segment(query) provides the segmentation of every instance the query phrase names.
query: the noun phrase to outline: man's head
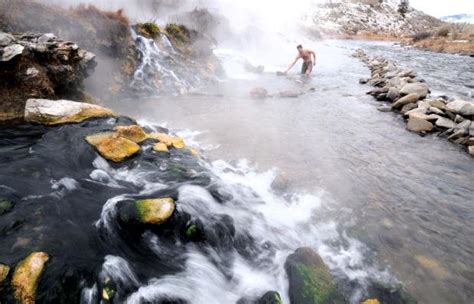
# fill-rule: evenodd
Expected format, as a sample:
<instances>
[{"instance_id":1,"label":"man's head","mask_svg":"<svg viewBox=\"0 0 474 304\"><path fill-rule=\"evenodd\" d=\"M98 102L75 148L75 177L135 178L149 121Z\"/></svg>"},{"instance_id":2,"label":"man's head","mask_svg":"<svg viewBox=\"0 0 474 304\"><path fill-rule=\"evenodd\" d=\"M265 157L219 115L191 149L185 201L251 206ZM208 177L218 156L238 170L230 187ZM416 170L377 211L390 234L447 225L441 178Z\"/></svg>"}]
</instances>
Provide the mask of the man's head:
<instances>
[{"instance_id":1,"label":"man's head","mask_svg":"<svg viewBox=\"0 0 474 304\"><path fill-rule=\"evenodd\" d=\"M303 46L302 45L298 45L297 48L298 52L301 53L302 53L303 49Z\"/></svg>"}]
</instances>

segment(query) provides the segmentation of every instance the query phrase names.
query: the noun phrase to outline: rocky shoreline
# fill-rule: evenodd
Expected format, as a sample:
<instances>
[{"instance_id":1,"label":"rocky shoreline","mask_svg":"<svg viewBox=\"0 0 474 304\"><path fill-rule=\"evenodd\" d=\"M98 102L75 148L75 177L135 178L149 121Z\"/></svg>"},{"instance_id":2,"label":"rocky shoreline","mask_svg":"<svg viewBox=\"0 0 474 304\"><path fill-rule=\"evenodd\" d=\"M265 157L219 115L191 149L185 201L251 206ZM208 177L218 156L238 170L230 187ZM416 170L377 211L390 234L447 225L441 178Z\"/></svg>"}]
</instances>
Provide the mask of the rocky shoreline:
<instances>
[{"instance_id":1,"label":"rocky shoreline","mask_svg":"<svg viewBox=\"0 0 474 304\"><path fill-rule=\"evenodd\" d=\"M382 57L371 57L359 48L353 55L367 65L371 71L371 78L359 80L361 84L367 84L375 88L366 93L384 104L377 109L383 112L396 112L403 116L407 123L407 130L423 135L430 133L443 137L456 144L464 146L469 154L474 156L474 106L472 102L441 96L431 96L429 87L423 80L418 78L415 71L402 68Z\"/></svg>"}]
</instances>

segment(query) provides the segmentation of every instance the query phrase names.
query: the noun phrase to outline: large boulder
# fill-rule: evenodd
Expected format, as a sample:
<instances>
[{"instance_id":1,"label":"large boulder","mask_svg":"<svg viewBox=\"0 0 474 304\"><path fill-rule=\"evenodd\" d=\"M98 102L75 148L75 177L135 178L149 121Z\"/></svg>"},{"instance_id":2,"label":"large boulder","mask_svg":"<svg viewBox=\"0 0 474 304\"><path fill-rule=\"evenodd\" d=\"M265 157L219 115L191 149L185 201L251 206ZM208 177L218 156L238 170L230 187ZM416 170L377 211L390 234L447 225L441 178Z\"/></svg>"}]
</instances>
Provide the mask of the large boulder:
<instances>
[{"instance_id":1,"label":"large boulder","mask_svg":"<svg viewBox=\"0 0 474 304\"><path fill-rule=\"evenodd\" d=\"M413 93L408 95L407 95L399 99L394 103L393 102L392 108L397 109L401 108L406 105L412 103L416 103L419 99L420 98L419 94L415 93Z\"/></svg>"},{"instance_id":2,"label":"large boulder","mask_svg":"<svg viewBox=\"0 0 474 304\"><path fill-rule=\"evenodd\" d=\"M91 104L71 101L67 100L30 99L28 98L24 112L24 119L29 122L50 125L80 122L86 119L111 116L115 116L115 114L112 110L99 106Z\"/></svg>"},{"instance_id":3,"label":"large boulder","mask_svg":"<svg viewBox=\"0 0 474 304\"><path fill-rule=\"evenodd\" d=\"M454 100L456 101L449 102L446 106L446 110L450 111L450 112L466 116L474 115L474 103L472 103L467 101L459 100Z\"/></svg>"},{"instance_id":4,"label":"large boulder","mask_svg":"<svg viewBox=\"0 0 474 304\"><path fill-rule=\"evenodd\" d=\"M428 85L424 83L417 82L415 83L410 83L406 84L401 88L400 93L402 95L407 95L415 93L418 94L419 98L421 99L425 98L428 94L429 93L429 89Z\"/></svg>"},{"instance_id":5,"label":"large boulder","mask_svg":"<svg viewBox=\"0 0 474 304\"><path fill-rule=\"evenodd\" d=\"M97 149L101 156L108 160L115 162L119 162L123 161L128 158L140 151L140 146L136 143L126 138L122 137L116 133L110 132L97 133L99 134L90 135L86 137L86 141Z\"/></svg>"},{"instance_id":6,"label":"large boulder","mask_svg":"<svg viewBox=\"0 0 474 304\"><path fill-rule=\"evenodd\" d=\"M126 201L121 204L119 208L119 215L122 222L128 224L158 225L165 223L172 215L175 209L175 204L173 198L154 198L152 199L147 199L131 201Z\"/></svg>"},{"instance_id":7,"label":"large boulder","mask_svg":"<svg viewBox=\"0 0 474 304\"><path fill-rule=\"evenodd\" d=\"M408 121L407 125L407 129L410 131L418 133L428 132L432 130L433 128L433 124L428 121L427 120L411 116Z\"/></svg>"},{"instance_id":8,"label":"large boulder","mask_svg":"<svg viewBox=\"0 0 474 304\"><path fill-rule=\"evenodd\" d=\"M12 279L12 285L14 293L15 298L19 303L26 304L35 304L35 297L38 281L44 269L44 267L49 258L48 254L44 252L34 252L18 264L15 269Z\"/></svg>"},{"instance_id":9,"label":"large boulder","mask_svg":"<svg viewBox=\"0 0 474 304\"><path fill-rule=\"evenodd\" d=\"M287 258L285 266L289 281L289 295L291 304L305 304L344 303L344 298L339 292L335 281L321 257L310 248L300 248Z\"/></svg>"}]
</instances>

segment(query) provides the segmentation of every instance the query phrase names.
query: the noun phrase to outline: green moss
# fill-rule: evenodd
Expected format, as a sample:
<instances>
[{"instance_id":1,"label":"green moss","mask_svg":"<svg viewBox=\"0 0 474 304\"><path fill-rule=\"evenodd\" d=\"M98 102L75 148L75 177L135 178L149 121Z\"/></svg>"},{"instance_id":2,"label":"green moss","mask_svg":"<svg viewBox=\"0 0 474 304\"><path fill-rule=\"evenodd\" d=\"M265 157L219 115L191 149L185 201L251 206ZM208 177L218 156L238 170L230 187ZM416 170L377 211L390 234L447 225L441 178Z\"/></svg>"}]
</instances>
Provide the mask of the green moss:
<instances>
[{"instance_id":1,"label":"green moss","mask_svg":"<svg viewBox=\"0 0 474 304\"><path fill-rule=\"evenodd\" d=\"M190 239L192 239L196 238L199 232L199 228L196 225L192 224L186 230L186 237Z\"/></svg>"},{"instance_id":2,"label":"green moss","mask_svg":"<svg viewBox=\"0 0 474 304\"><path fill-rule=\"evenodd\" d=\"M300 275L303 280L303 294L304 298L308 299L312 303L316 304L325 303L332 303L333 299L338 296L335 284L331 276L331 274L324 269L320 269L307 266L301 263L297 264L297 269Z\"/></svg>"},{"instance_id":3,"label":"green moss","mask_svg":"<svg viewBox=\"0 0 474 304\"><path fill-rule=\"evenodd\" d=\"M275 303L278 304L282 304L282 300L280 295L277 291L275 294L274 292Z\"/></svg>"},{"instance_id":4,"label":"green moss","mask_svg":"<svg viewBox=\"0 0 474 304\"><path fill-rule=\"evenodd\" d=\"M13 207L13 202L11 200L4 198L0 198L0 215L1 215L10 211Z\"/></svg>"},{"instance_id":5,"label":"green moss","mask_svg":"<svg viewBox=\"0 0 474 304\"><path fill-rule=\"evenodd\" d=\"M140 33L149 38L155 38L161 31L160 27L154 22L152 21L148 21L150 22L141 23L137 24L137 29Z\"/></svg>"},{"instance_id":6,"label":"green moss","mask_svg":"<svg viewBox=\"0 0 474 304\"><path fill-rule=\"evenodd\" d=\"M171 24L167 24L165 30L168 35L173 41L178 42L185 43L189 42L190 37L189 36L189 31L184 25L180 25L173 23L169 23Z\"/></svg>"}]
</instances>

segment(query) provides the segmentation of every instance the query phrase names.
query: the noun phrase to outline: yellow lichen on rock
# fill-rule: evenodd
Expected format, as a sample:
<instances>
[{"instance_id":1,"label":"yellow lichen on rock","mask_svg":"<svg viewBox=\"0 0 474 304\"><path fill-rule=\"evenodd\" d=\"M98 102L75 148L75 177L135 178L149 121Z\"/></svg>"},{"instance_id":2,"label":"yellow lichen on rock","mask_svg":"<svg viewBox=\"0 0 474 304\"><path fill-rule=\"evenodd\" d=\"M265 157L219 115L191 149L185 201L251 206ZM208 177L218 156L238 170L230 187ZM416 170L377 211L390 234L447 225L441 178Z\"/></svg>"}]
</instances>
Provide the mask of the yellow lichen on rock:
<instances>
[{"instance_id":1,"label":"yellow lichen on rock","mask_svg":"<svg viewBox=\"0 0 474 304\"><path fill-rule=\"evenodd\" d=\"M120 136L130 140L136 143L140 143L147 139L148 137L144 130L140 126L136 125L131 125L129 126L118 126L114 128L114 131Z\"/></svg>"},{"instance_id":2,"label":"yellow lichen on rock","mask_svg":"<svg viewBox=\"0 0 474 304\"><path fill-rule=\"evenodd\" d=\"M369 299L363 302L360 303L362 304L380 304L380 302L376 299Z\"/></svg>"},{"instance_id":3,"label":"yellow lichen on rock","mask_svg":"<svg viewBox=\"0 0 474 304\"><path fill-rule=\"evenodd\" d=\"M43 271L45 265L49 258L48 254L44 252L34 252L18 264L13 275L12 282L12 286L14 291L14 295L16 299L19 303L26 304L31 304L35 303L35 295L39 277Z\"/></svg>"},{"instance_id":4,"label":"yellow lichen on rock","mask_svg":"<svg viewBox=\"0 0 474 304\"><path fill-rule=\"evenodd\" d=\"M437 261L427 257L428 256L421 255L417 255L416 254L415 259L423 268L428 270L431 271L434 276L440 279L444 279L449 277L450 275L449 271L438 263Z\"/></svg>"},{"instance_id":5,"label":"yellow lichen on rock","mask_svg":"<svg viewBox=\"0 0 474 304\"><path fill-rule=\"evenodd\" d=\"M87 142L95 147L102 156L107 159L116 162L120 162L131 156L135 154L140 150L140 146L136 143L126 138L122 137L115 133L111 132L105 132L87 136L86 139Z\"/></svg>"},{"instance_id":6,"label":"yellow lichen on rock","mask_svg":"<svg viewBox=\"0 0 474 304\"><path fill-rule=\"evenodd\" d=\"M6 265L2 264L0 264L0 286L7 277L9 273L10 269L10 267Z\"/></svg>"},{"instance_id":7,"label":"yellow lichen on rock","mask_svg":"<svg viewBox=\"0 0 474 304\"><path fill-rule=\"evenodd\" d=\"M161 142L160 143L156 143L153 147L154 151L159 152L169 152L167 145Z\"/></svg>"},{"instance_id":8,"label":"yellow lichen on rock","mask_svg":"<svg viewBox=\"0 0 474 304\"><path fill-rule=\"evenodd\" d=\"M177 149L181 149L185 147L185 144L183 139L179 137L173 137L169 135L162 133L151 133L147 135L149 138L157 140L162 143L169 147L171 146Z\"/></svg>"},{"instance_id":9,"label":"yellow lichen on rock","mask_svg":"<svg viewBox=\"0 0 474 304\"><path fill-rule=\"evenodd\" d=\"M71 101L67 100L29 99L26 104L24 117L26 121L40 124L53 125L80 122L90 118L115 117L116 115L112 110L99 106L91 104Z\"/></svg>"},{"instance_id":10,"label":"yellow lichen on rock","mask_svg":"<svg viewBox=\"0 0 474 304\"><path fill-rule=\"evenodd\" d=\"M140 217L140 221L145 224L154 224L152 225L160 224L166 221L171 216L174 211L175 207L174 200L171 198L161 198L157 199L150 199L140 200L136 201L136 207L138 211Z\"/></svg>"}]
</instances>

